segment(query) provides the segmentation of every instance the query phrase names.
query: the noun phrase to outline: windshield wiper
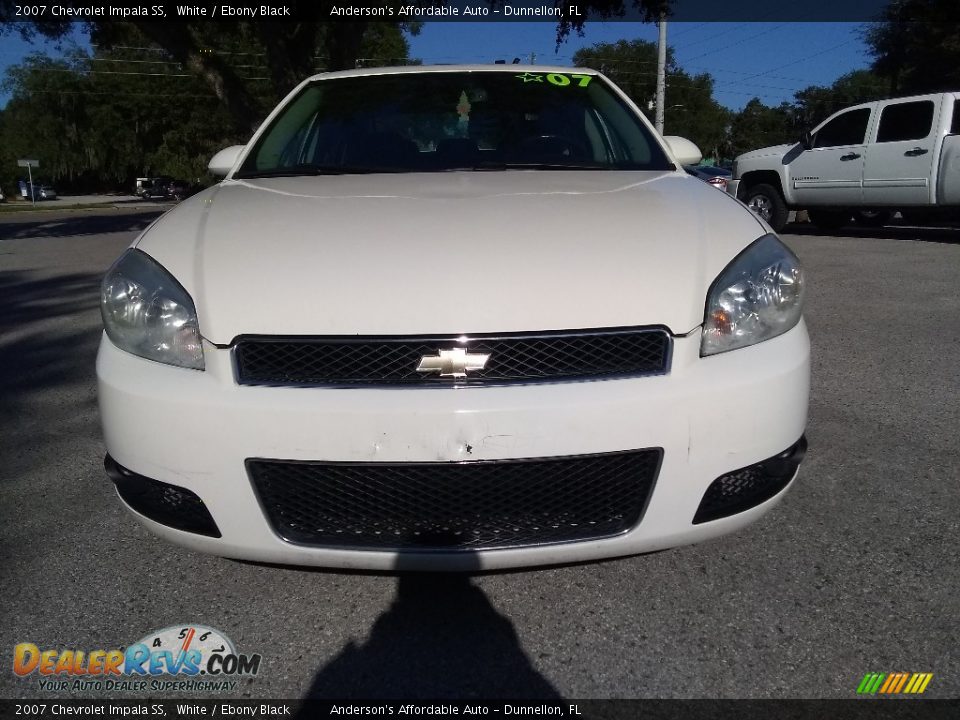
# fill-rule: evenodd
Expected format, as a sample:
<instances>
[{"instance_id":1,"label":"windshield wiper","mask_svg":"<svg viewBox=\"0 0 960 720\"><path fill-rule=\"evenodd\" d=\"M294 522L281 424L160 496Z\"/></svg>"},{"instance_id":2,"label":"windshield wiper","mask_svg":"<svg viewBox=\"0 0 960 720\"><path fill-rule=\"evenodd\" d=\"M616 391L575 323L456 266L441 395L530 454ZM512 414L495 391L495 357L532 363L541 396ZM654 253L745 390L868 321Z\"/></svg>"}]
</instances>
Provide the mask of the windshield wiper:
<instances>
[{"instance_id":1,"label":"windshield wiper","mask_svg":"<svg viewBox=\"0 0 960 720\"><path fill-rule=\"evenodd\" d=\"M618 168L609 165L590 163L558 163L482 161L463 168L450 168L454 170L460 169L487 170L495 171L519 169L526 170L613 170Z\"/></svg>"},{"instance_id":2,"label":"windshield wiper","mask_svg":"<svg viewBox=\"0 0 960 720\"><path fill-rule=\"evenodd\" d=\"M315 176L332 175L360 174L400 172L400 170L389 168L369 167L338 165L301 165L284 168L279 168L271 170L239 172L234 175L234 179L246 179L284 177Z\"/></svg>"}]
</instances>

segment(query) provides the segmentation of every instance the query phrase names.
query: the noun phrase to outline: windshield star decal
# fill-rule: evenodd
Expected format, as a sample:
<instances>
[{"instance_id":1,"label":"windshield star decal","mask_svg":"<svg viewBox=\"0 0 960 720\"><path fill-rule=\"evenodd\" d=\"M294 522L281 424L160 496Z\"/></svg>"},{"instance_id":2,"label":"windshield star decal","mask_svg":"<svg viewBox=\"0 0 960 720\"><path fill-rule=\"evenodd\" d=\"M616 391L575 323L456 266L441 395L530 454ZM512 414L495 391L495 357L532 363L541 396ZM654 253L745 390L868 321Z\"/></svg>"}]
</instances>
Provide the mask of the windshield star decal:
<instances>
[{"instance_id":1,"label":"windshield star decal","mask_svg":"<svg viewBox=\"0 0 960 720\"><path fill-rule=\"evenodd\" d=\"M517 78L523 80L525 84L528 82L543 82L543 76L529 73L530 72L525 72L524 74L515 76Z\"/></svg>"}]
</instances>

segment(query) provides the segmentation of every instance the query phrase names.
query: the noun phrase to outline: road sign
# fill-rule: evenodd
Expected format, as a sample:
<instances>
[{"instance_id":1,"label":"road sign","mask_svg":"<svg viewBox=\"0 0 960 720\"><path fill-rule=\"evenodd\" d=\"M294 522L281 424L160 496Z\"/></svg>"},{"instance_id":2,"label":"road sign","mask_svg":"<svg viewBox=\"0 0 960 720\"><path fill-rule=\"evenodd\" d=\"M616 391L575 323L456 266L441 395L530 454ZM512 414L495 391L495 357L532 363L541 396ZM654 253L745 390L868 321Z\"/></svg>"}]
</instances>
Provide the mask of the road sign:
<instances>
[{"instance_id":1,"label":"road sign","mask_svg":"<svg viewBox=\"0 0 960 720\"><path fill-rule=\"evenodd\" d=\"M35 190L32 178L32 168L39 167L39 161L34 159L18 159L17 163L19 167L25 167L28 169L29 181L29 193L31 202L35 207Z\"/></svg>"}]
</instances>

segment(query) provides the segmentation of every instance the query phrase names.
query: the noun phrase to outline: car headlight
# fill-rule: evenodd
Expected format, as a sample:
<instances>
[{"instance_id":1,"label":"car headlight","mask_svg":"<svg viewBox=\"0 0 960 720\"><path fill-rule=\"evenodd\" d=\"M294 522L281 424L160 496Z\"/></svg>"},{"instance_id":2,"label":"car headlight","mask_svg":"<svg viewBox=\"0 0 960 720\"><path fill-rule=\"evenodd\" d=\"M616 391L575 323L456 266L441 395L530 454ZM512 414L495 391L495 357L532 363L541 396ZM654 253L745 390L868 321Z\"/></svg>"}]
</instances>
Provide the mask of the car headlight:
<instances>
[{"instance_id":1,"label":"car headlight","mask_svg":"<svg viewBox=\"0 0 960 720\"><path fill-rule=\"evenodd\" d=\"M108 271L101 285L101 312L106 333L112 342L119 348L135 355L169 365L204 370L204 359L195 305L186 290L162 267L142 251L130 249Z\"/></svg>"},{"instance_id":2,"label":"car headlight","mask_svg":"<svg viewBox=\"0 0 960 720\"><path fill-rule=\"evenodd\" d=\"M762 237L753 243L730 263L713 283L707 297L701 348L701 357L749 346L775 337L792 329L801 319L804 292L803 274L798 258L773 234Z\"/></svg>"}]
</instances>

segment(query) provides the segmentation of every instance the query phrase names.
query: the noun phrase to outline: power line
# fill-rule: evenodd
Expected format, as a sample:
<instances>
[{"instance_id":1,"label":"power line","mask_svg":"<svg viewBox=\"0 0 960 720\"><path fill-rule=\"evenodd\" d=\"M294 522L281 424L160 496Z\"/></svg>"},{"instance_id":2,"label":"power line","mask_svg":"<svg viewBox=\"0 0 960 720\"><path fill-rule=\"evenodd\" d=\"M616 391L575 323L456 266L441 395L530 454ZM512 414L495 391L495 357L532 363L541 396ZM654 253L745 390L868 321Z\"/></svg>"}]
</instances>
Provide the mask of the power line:
<instances>
[{"instance_id":1,"label":"power line","mask_svg":"<svg viewBox=\"0 0 960 720\"><path fill-rule=\"evenodd\" d=\"M739 82L765 76L782 69L788 67L804 62L812 58L820 56L828 53L850 44L849 40L819 52L812 54L791 62L778 66L767 71L751 75L738 81L732 81L726 84L732 84L735 82Z\"/></svg>"},{"instance_id":2,"label":"power line","mask_svg":"<svg viewBox=\"0 0 960 720\"><path fill-rule=\"evenodd\" d=\"M79 69L41 68L32 68L31 71L48 72L69 73L87 75L112 75L135 76L159 77L180 78L198 78L197 75L186 73L152 73L121 71L107 71ZM271 78L263 77L241 77L238 79L254 81L269 81Z\"/></svg>"},{"instance_id":3,"label":"power line","mask_svg":"<svg viewBox=\"0 0 960 720\"><path fill-rule=\"evenodd\" d=\"M703 53L692 58L687 58L685 62L688 62L721 52L730 48L735 47L755 38L765 35L780 29L787 24L779 24L758 33L747 37L735 42L722 47L713 49L705 53Z\"/></svg>"}]
</instances>

